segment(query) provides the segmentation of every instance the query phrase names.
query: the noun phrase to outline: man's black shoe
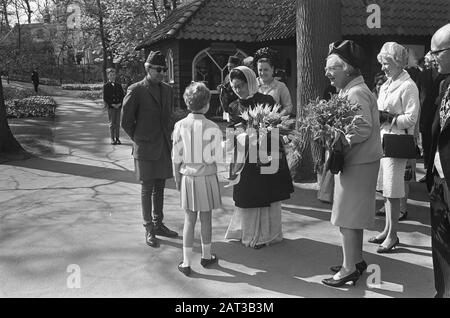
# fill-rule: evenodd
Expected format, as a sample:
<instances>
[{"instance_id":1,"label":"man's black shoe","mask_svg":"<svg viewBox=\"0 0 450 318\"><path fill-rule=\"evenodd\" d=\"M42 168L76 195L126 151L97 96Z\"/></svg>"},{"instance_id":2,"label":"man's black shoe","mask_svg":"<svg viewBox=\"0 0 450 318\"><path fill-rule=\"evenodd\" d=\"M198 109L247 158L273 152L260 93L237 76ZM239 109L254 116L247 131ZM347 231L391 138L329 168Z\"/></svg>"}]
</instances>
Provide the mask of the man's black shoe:
<instances>
[{"instance_id":1,"label":"man's black shoe","mask_svg":"<svg viewBox=\"0 0 450 318\"><path fill-rule=\"evenodd\" d=\"M147 225L149 224L143 226L146 228L145 240L146 238L146 244L152 247L157 247L159 246L159 242L157 238L155 236L153 225Z\"/></svg>"},{"instance_id":2,"label":"man's black shoe","mask_svg":"<svg viewBox=\"0 0 450 318\"><path fill-rule=\"evenodd\" d=\"M116 143L117 145L121 145L121 142L119 138L116 138Z\"/></svg>"},{"instance_id":3,"label":"man's black shoe","mask_svg":"<svg viewBox=\"0 0 450 318\"><path fill-rule=\"evenodd\" d=\"M158 225L155 225L154 228L154 234L159 236L163 236L171 238L178 237L178 233L169 229L162 223Z\"/></svg>"}]
</instances>

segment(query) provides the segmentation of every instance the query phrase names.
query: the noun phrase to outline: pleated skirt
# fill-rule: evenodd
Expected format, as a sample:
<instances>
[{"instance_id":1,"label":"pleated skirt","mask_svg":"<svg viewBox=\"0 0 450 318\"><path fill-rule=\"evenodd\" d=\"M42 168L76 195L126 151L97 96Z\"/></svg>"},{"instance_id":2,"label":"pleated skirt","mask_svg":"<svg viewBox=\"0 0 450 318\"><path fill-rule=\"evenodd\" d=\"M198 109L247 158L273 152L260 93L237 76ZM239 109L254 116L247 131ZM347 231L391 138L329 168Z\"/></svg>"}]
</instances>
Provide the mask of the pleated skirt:
<instances>
[{"instance_id":1,"label":"pleated skirt","mask_svg":"<svg viewBox=\"0 0 450 318\"><path fill-rule=\"evenodd\" d=\"M210 211L221 207L222 205L220 190L217 175L204 176L182 176L180 193L181 197L181 208L192 211Z\"/></svg>"}]
</instances>

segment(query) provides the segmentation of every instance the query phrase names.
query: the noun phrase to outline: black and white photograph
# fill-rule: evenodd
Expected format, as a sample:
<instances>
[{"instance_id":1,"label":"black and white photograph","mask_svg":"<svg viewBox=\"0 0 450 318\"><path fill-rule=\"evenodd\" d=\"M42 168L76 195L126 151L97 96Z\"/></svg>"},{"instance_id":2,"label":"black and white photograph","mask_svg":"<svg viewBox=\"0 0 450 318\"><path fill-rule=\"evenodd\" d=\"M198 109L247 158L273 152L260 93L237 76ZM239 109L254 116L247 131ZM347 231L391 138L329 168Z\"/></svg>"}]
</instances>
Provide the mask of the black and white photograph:
<instances>
[{"instance_id":1,"label":"black and white photograph","mask_svg":"<svg viewBox=\"0 0 450 318\"><path fill-rule=\"evenodd\" d=\"M281 313L281 299L366 298L450 298L450 0L0 0L0 298L141 298L162 304L163 312L205 315L216 313Z\"/></svg>"}]
</instances>

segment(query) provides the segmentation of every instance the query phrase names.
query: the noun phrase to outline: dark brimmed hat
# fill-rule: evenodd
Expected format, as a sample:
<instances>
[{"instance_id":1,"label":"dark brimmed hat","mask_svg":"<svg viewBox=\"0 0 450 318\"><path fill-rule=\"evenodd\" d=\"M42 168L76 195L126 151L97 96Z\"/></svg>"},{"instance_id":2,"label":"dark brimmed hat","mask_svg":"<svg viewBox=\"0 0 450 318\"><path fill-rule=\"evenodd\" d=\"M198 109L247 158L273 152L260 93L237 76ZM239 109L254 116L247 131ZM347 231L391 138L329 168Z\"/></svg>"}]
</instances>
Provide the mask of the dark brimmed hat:
<instances>
[{"instance_id":1,"label":"dark brimmed hat","mask_svg":"<svg viewBox=\"0 0 450 318\"><path fill-rule=\"evenodd\" d=\"M151 51L148 56L146 62L152 65L155 65L162 66L166 67L166 62L165 58L161 53L160 51Z\"/></svg>"},{"instance_id":2,"label":"dark brimmed hat","mask_svg":"<svg viewBox=\"0 0 450 318\"><path fill-rule=\"evenodd\" d=\"M351 40L345 40L341 41L334 42L329 45L329 51L328 55L335 54L339 56L343 60L350 65L358 69L362 68L365 62L365 56L364 49L353 41Z\"/></svg>"},{"instance_id":3,"label":"dark brimmed hat","mask_svg":"<svg viewBox=\"0 0 450 318\"><path fill-rule=\"evenodd\" d=\"M234 56L229 56L228 60L228 64L234 64L236 66L240 66L241 62L241 61L238 57Z\"/></svg>"}]
</instances>

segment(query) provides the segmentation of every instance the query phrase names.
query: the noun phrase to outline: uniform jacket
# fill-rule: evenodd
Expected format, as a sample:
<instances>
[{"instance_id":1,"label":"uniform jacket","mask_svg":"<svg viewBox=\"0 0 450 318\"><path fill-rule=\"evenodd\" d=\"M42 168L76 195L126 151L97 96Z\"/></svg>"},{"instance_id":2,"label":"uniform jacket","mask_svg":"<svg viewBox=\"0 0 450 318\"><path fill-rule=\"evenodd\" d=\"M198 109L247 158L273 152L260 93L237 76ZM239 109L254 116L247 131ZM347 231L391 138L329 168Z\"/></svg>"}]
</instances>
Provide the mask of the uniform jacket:
<instances>
[{"instance_id":1,"label":"uniform jacket","mask_svg":"<svg viewBox=\"0 0 450 318\"><path fill-rule=\"evenodd\" d=\"M450 108L450 94L446 94L446 92L449 88L450 84L450 74L443 82L440 98L440 102L434 118L432 129L432 144L431 149L427 163L428 163L428 167L433 167L436 151L439 148L439 154L444 175L447 185L450 185L450 117L448 117L444 123L441 130L441 120L440 107L444 102ZM429 168L427 171L427 187L430 192L433 184L433 169Z\"/></svg>"},{"instance_id":2,"label":"uniform jacket","mask_svg":"<svg viewBox=\"0 0 450 318\"><path fill-rule=\"evenodd\" d=\"M103 89L103 98L104 102L108 105L109 108L112 108L112 104L122 104L124 96L124 93L121 84L117 83L113 83L109 82L104 84Z\"/></svg>"},{"instance_id":3,"label":"uniform jacket","mask_svg":"<svg viewBox=\"0 0 450 318\"><path fill-rule=\"evenodd\" d=\"M171 135L173 128L173 121L172 117L173 109L173 89L167 84L162 82L160 85L150 82L146 77L143 80L132 85L128 89L123 102L123 111L121 124L123 129L133 141L133 155L135 159L142 160L159 160L164 147L171 153ZM167 162L171 166L172 162ZM159 86L160 94L158 91Z\"/></svg>"}]
</instances>

